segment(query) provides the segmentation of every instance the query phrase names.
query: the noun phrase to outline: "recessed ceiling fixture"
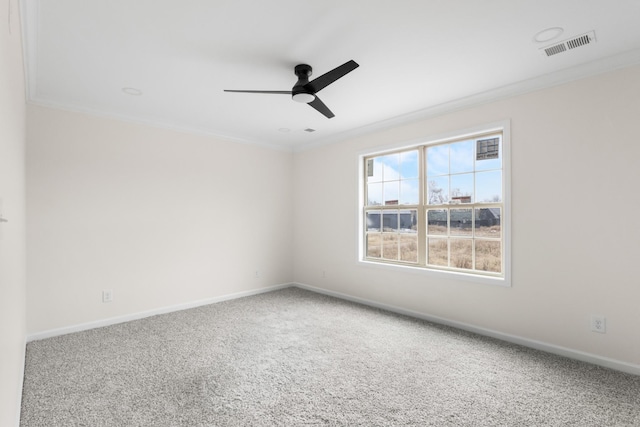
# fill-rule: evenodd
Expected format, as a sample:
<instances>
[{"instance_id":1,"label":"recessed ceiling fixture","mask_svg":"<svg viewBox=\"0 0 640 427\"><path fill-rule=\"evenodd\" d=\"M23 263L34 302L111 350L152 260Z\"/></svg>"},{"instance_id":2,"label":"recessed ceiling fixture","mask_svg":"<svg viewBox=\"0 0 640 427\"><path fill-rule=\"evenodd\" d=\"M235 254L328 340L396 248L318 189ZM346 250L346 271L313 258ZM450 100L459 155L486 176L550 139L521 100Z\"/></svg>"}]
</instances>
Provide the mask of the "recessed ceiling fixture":
<instances>
[{"instance_id":1,"label":"recessed ceiling fixture","mask_svg":"<svg viewBox=\"0 0 640 427\"><path fill-rule=\"evenodd\" d=\"M307 128L303 130L306 132L311 133L316 131L316 130L311 128Z\"/></svg>"},{"instance_id":2,"label":"recessed ceiling fixture","mask_svg":"<svg viewBox=\"0 0 640 427\"><path fill-rule=\"evenodd\" d=\"M291 131L290 130L289 128L279 128L278 131L283 133L287 133Z\"/></svg>"},{"instance_id":3,"label":"recessed ceiling fixture","mask_svg":"<svg viewBox=\"0 0 640 427\"><path fill-rule=\"evenodd\" d=\"M533 37L533 41L539 43L545 43L555 39L561 35L564 31L564 29L560 27L551 27L540 31Z\"/></svg>"},{"instance_id":4,"label":"recessed ceiling fixture","mask_svg":"<svg viewBox=\"0 0 640 427\"><path fill-rule=\"evenodd\" d=\"M139 96L142 95L142 91L138 89L130 87L125 87L121 90L125 93L129 95L135 96Z\"/></svg>"}]
</instances>

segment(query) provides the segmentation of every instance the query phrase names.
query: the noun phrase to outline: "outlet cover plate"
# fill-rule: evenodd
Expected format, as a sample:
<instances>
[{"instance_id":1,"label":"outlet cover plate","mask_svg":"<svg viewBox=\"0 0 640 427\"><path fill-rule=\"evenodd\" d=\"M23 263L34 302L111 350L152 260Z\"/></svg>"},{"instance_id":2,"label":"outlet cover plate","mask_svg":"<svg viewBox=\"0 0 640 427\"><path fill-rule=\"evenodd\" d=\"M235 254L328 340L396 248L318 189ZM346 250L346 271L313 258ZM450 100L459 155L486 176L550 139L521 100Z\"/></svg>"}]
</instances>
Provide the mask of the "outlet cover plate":
<instances>
[{"instance_id":1,"label":"outlet cover plate","mask_svg":"<svg viewBox=\"0 0 640 427\"><path fill-rule=\"evenodd\" d=\"M592 315L591 318L591 331L601 333L606 333L606 319L604 316L598 315Z\"/></svg>"},{"instance_id":2,"label":"outlet cover plate","mask_svg":"<svg viewBox=\"0 0 640 427\"><path fill-rule=\"evenodd\" d=\"M102 299L103 303L113 302L113 291L111 290L103 290L102 295Z\"/></svg>"}]
</instances>

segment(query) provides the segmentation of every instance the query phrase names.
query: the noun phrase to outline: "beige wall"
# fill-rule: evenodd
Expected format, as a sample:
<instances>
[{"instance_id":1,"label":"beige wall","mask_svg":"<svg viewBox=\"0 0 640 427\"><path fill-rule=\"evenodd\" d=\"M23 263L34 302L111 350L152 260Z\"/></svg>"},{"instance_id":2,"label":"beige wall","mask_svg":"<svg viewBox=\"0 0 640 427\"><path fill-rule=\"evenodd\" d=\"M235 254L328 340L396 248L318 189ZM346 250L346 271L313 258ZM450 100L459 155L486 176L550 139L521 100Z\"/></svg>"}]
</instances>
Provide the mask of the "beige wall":
<instances>
[{"instance_id":1,"label":"beige wall","mask_svg":"<svg viewBox=\"0 0 640 427\"><path fill-rule=\"evenodd\" d=\"M0 213L10 221L0 225L0 426L18 426L25 348L25 242L24 229L25 219L24 170L25 114L24 76L23 70L18 9L18 1L11 0L10 4L5 1L0 9ZM11 15L7 16L11 9Z\"/></svg>"},{"instance_id":2,"label":"beige wall","mask_svg":"<svg viewBox=\"0 0 640 427\"><path fill-rule=\"evenodd\" d=\"M284 152L75 113L29 105L27 118L28 294L28 334L143 312L291 282L292 210L292 153ZM113 289L114 302L101 303L103 289Z\"/></svg>"},{"instance_id":3,"label":"beige wall","mask_svg":"<svg viewBox=\"0 0 640 427\"><path fill-rule=\"evenodd\" d=\"M445 319L620 361L638 366L640 362L640 283L638 276L640 229L636 216L639 209L640 151L637 122L640 115L640 67L633 67L603 75L449 114L296 154L294 169L295 228L294 233L294 278L296 282ZM512 287L501 287L376 268L356 263L358 173L357 157L363 150L452 132L506 119L511 122L512 175ZM607 317L607 334L600 334L589 331L590 314L601 314Z\"/></svg>"}]
</instances>

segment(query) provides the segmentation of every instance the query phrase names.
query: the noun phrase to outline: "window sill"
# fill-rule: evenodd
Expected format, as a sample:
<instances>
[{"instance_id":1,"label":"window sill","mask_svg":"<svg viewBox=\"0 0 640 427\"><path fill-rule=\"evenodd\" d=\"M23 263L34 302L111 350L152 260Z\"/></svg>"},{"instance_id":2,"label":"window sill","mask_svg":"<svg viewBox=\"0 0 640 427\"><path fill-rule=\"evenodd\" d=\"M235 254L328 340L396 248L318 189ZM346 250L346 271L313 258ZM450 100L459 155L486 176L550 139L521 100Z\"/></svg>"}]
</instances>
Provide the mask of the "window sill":
<instances>
[{"instance_id":1,"label":"window sill","mask_svg":"<svg viewBox=\"0 0 640 427\"><path fill-rule=\"evenodd\" d=\"M358 265L367 268L376 268L396 272L423 275L423 276L448 280L452 280L472 282L485 285L489 285L505 287L511 287L511 283L507 275L504 277L495 277L472 274L454 271L435 270L422 267L392 264L365 260L357 260Z\"/></svg>"}]
</instances>

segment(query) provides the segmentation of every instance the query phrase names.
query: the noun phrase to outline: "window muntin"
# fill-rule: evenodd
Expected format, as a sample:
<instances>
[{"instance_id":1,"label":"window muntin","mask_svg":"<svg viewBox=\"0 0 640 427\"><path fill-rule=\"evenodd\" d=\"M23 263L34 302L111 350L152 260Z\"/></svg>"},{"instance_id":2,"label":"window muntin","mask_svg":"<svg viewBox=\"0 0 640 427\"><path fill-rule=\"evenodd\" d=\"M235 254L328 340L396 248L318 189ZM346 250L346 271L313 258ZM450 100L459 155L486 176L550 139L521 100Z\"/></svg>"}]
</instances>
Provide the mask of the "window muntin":
<instances>
[{"instance_id":1,"label":"window muntin","mask_svg":"<svg viewBox=\"0 0 640 427\"><path fill-rule=\"evenodd\" d=\"M450 207L442 209L427 209L427 238L429 242L427 253L426 265L430 265L479 272L486 274L501 274L503 261L502 252L502 208L498 207L484 208L454 208Z\"/></svg>"},{"instance_id":2,"label":"window muntin","mask_svg":"<svg viewBox=\"0 0 640 427\"><path fill-rule=\"evenodd\" d=\"M367 206L394 205L417 205L419 201L419 190L420 186L419 173L419 150L414 149L370 158L366 161L367 181Z\"/></svg>"},{"instance_id":3,"label":"window muntin","mask_svg":"<svg viewBox=\"0 0 640 427\"><path fill-rule=\"evenodd\" d=\"M504 169L502 132L496 132L415 147L408 149L364 158L366 174L364 212L367 224L364 231L364 260L421 267L428 269L454 271L494 277L504 277L505 266L503 218L504 214Z\"/></svg>"},{"instance_id":4,"label":"window muntin","mask_svg":"<svg viewBox=\"0 0 640 427\"><path fill-rule=\"evenodd\" d=\"M418 209L387 209L381 210L373 209L366 212L366 253L368 258L376 258L391 261L418 263L418 238L417 231Z\"/></svg>"}]
</instances>

